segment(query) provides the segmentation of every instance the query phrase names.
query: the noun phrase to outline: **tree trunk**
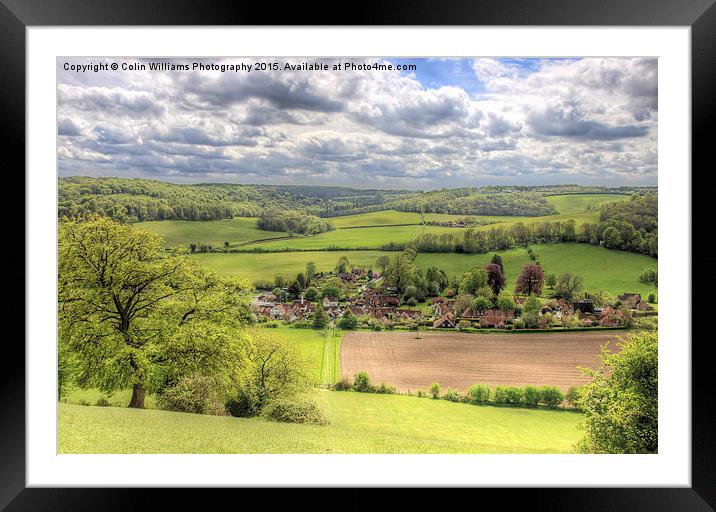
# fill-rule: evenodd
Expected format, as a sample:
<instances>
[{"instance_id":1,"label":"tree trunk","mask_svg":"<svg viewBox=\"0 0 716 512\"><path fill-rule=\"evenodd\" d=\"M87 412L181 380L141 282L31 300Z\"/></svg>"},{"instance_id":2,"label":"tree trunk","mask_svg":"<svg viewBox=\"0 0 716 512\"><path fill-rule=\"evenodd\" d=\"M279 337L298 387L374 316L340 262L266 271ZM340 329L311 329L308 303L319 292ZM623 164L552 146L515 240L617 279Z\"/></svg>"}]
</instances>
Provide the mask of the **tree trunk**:
<instances>
[{"instance_id":1,"label":"tree trunk","mask_svg":"<svg viewBox=\"0 0 716 512\"><path fill-rule=\"evenodd\" d=\"M138 384L134 384L133 389L132 397L129 404L128 408L137 408L144 409L144 402L146 391L143 384L139 383Z\"/></svg>"}]
</instances>

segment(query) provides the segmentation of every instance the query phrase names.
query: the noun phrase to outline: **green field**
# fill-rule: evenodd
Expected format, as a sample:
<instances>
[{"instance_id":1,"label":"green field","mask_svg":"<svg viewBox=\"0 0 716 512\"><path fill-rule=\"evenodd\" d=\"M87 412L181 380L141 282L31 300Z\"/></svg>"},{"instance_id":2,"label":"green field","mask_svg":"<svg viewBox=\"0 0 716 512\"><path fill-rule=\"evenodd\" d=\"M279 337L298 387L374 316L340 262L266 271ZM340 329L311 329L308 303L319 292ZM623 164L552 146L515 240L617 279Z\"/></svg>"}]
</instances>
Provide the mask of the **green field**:
<instances>
[{"instance_id":1,"label":"green field","mask_svg":"<svg viewBox=\"0 0 716 512\"><path fill-rule=\"evenodd\" d=\"M289 233L261 230L256 226L257 218L237 218L212 221L188 221L174 220L141 222L134 224L137 228L149 230L164 236L167 247L177 246L186 247L191 243L210 245L218 248L223 247L226 240L232 246L252 241L273 238L286 237Z\"/></svg>"},{"instance_id":2,"label":"green field","mask_svg":"<svg viewBox=\"0 0 716 512\"><path fill-rule=\"evenodd\" d=\"M336 383L340 378L340 346L344 333L341 329L321 331L310 329L283 327L269 330L296 340L300 343L303 353L310 362L315 382L323 385Z\"/></svg>"},{"instance_id":3,"label":"green field","mask_svg":"<svg viewBox=\"0 0 716 512\"><path fill-rule=\"evenodd\" d=\"M139 228L153 231L165 237L166 245L186 247L191 243L203 244L221 248L227 241L232 248L246 244L270 250L279 250L287 248L309 250L326 249L331 247L376 249L391 242L404 243L409 241L419 232L442 234L447 232L461 234L461 229L435 226L421 226L423 216L418 213L387 210L376 212L329 218L336 230L312 236L295 236L288 239L289 233L259 230L256 225L256 218L237 218L214 221L178 221L174 220L143 222L134 225ZM470 217L479 221L494 222L476 229L488 230L498 226L507 228L519 222L529 224L548 221L552 222L574 220L578 226L586 222L598 222L599 216L597 211L587 211L587 207L630 197L611 194L573 194L575 195L548 196L547 200L559 210L560 214L537 217L474 215ZM446 221L467 217L462 215L428 213L424 215L424 221Z\"/></svg>"},{"instance_id":4,"label":"green field","mask_svg":"<svg viewBox=\"0 0 716 512\"><path fill-rule=\"evenodd\" d=\"M419 213L409 212L400 212L393 210L382 211L336 217L332 217L328 219L337 229L370 226L385 226L407 224L417 225L421 223L421 217Z\"/></svg>"},{"instance_id":5,"label":"green field","mask_svg":"<svg viewBox=\"0 0 716 512\"><path fill-rule=\"evenodd\" d=\"M258 418L248 419L112 407L90 407L58 403L58 453L569 453L582 435L576 427L583 417L578 413L561 410L537 410L469 405L409 396L365 394L351 392L317 391L317 399L331 424L320 426L274 423Z\"/></svg>"},{"instance_id":6,"label":"green field","mask_svg":"<svg viewBox=\"0 0 716 512\"><path fill-rule=\"evenodd\" d=\"M541 244L532 246L538 260L547 274L576 273L584 278L585 289L591 291L604 290L616 295L626 292L646 294L656 290L654 286L641 283L638 278L644 268L657 268L657 259L634 253L606 249L602 247L585 244L570 243L566 244ZM332 270L340 256L346 255L352 264L368 267L373 266L380 255L394 256L396 252L366 251L312 251L304 252L251 254L244 253L232 254L202 254L196 256L202 263L224 275L242 275L253 280L272 280L276 274L292 277L305 270L305 262L315 261L319 271ZM416 264L423 269L433 266L443 269L449 276L461 274L478 265L483 266L489 262L493 253L472 255L453 253L420 253L416 259ZM513 289L518 275L523 266L531 262L524 248L496 252L502 255L509 289Z\"/></svg>"},{"instance_id":7,"label":"green field","mask_svg":"<svg viewBox=\"0 0 716 512\"><path fill-rule=\"evenodd\" d=\"M574 243L542 244L531 246L546 274L560 274L566 272L575 273L583 277L585 290L590 291L604 290L614 295L626 292L640 293L645 296L651 291L656 292L656 287L639 282L639 276L645 268L657 268L657 259L648 256L624 251L611 250L598 246ZM433 253L435 254L419 254L416 259L416 264L423 269L434 265L446 271L448 275L457 275L475 266L484 266L489 262L493 253L476 255ZM514 288L518 276L523 266L532 263L525 249L517 248L497 253L502 256L509 291ZM545 286L544 292L550 292Z\"/></svg>"},{"instance_id":8,"label":"green field","mask_svg":"<svg viewBox=\"0 0 716 512\"><path fill-rule=\"evenodd\" d=\"M319 250L334 247L350 249L356 248L377 249L392 242L397 243L406 243L410 241L418 234L423 232L436 234L451 233L461 235L465 231L461 228L435 226L408 225L403 226L369 227L364 228L340 229L322 233L314 236L300 237L261 243L252 244L250 248L260 248L270 250L279 250L287 248L305 250Z\"/></svg>"},{"instance_id":9,"label":"green field","mask_svg":"<svg viewBox=\"0 0 716 512\"><path fill-rule=\"evenodd\" d=\"M594 207L606 203L627 200L631 197L629 195L615 194L567 194L563 195L546 196L546 200L557 209L560 214L566 214L586 211L589 206Z\"/></svg>"},{"instance_id":10,"label":"green field","mask_svg":"<svg viewBox=\"0 0 716 512\"><path fill-rule=\"evenodd\" d=\"M308 252L262 253L210 253L194 255L201 263L225 276L239 275L247 277L253 281L258 280L272 280L276 274L294 278L298 272L305 272L306 262L313 261L317 264L317 272L327 272L333 270L339 258L344 255L349 258L351 263L358 266L372 267L379 256L387 254L392 255L397 253L376 251L312 251Z\"/></svg>"}]
</instances>

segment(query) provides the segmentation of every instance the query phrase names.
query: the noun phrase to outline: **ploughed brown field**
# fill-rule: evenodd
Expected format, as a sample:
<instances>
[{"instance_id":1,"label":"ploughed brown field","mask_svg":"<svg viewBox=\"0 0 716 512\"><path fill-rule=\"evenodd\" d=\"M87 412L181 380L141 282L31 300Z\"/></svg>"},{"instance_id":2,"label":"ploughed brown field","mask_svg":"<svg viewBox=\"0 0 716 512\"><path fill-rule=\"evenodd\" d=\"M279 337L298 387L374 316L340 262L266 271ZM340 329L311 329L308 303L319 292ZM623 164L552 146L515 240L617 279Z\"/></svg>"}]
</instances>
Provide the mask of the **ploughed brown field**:
<instances>
[{"instance_id":1,"label":"ploughed brown field","mask_svg":"<svg viewBox=\"0 0 716 512\"><path fill-rule=\"evenodd\" d=\"M396 387L402 392L421 389L427 390L432 383L438 382L443 389L452 388L465 392L471 384L484 383L493 387L497 385L553 385L565 392L571 387L585 384L590 380L578 370L577 366L599 367L600 347L607 343L612 350L616 349L616 338L626 333L621 331L589 331L589 332L509 334L475 334L430 332L420 333L420 339L415 339L415 332L355 332L346 334L341 345L341 365L343 377L351 378L359 371L367 372L373 384L384 382Z\"/></svg>"}]
</instances>

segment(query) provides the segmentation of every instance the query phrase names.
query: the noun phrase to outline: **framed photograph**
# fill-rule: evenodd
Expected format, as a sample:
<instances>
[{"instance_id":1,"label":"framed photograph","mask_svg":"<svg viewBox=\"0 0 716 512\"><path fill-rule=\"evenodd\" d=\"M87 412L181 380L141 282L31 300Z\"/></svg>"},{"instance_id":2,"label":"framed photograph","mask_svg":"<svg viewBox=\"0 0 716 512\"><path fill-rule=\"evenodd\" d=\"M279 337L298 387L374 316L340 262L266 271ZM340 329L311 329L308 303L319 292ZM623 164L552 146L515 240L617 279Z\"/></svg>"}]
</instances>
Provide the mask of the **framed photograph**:
<instances>
[{"instance_id":1,"label":"framed photograph","mask_svg":"<svg viewBox=\"0 0 716 512\"><path fill-rule=\"evenodd\" d=\"M160 3L3 1L0 10L3 121L7 150L26 171L26 366L4 374L7 421L3 422L1 504L9 510L120 508L136 503L138 487L284 487L470 487L496 493L505 486L550 502L552 509L711 510L716 501L712 406L705 347L693 333L692 314L709 301L692 296L692 279L711 262L692 251L692 219L699 219L694 170L706 163L706 125L714 111L714 2L520 2L364 5L347 21L320 14L227 3Z\"/></svg>"}]
</instances>

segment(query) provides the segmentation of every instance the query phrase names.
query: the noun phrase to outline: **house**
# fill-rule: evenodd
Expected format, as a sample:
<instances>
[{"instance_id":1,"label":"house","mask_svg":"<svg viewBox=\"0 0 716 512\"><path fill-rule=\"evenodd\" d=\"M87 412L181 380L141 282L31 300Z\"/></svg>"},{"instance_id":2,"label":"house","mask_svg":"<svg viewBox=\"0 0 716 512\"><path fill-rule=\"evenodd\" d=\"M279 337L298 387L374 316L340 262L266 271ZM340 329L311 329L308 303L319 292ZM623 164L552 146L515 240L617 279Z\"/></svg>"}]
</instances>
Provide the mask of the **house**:
<instances>
[{"instance_id":1,"label":"house","mask_svg":"<svg viewBox=\"0 0 716 512\"><path fill-rule=\"evenodd\" d=\"M459 317L464 320L479 321L481 327L503 326L508 320L512 320L514 317L514 312L511 310L490 309L482 311L478 311L473 309L468 309Z\"/></svg>"},{"instance_id":2,"label":"house","mask_svg":"<svg viewBox=\"0 0 716 512\"><path fill-rule=\"evenodd\" d=\"M642 301L641 295L636 293L625 293L619 296L618 295L618 300L623 304L627 305L630 307L634 307Z\"/></svg>"},{"instance_id":3,"label":"house","mask_svg":"<svg viewBox=\"0 0 716 512\"><path fill-rule=\"evenodd\" d=\"M606 327L615 327L620 325L623 320L624 316L624 311L620 309L616 309L609 306L605 306L600 315L599 325Z\"/></svg>"},{"instance_id":4,"label":"house","mask_svg":"<svg viewBox=\"0 0 716 512\"><path fill-rule=\"evenodd\" d=\"M274 294L269 293L260 295L252 301L253 306L258 308L267 306L271 307L276 304L277 297Z\"/></svg>"},{"instance_id":5,"label":"house","mask_svg":"<svg viewBox=\"0 0 716 512\"><path fill-rule=\"evenodd\" d=\"M451 312L451 308L450 303L446 302L435 302L430 306L430 310L433 316L437 316L439 317Z\"/></svg>"},{"instance_id":6,"label":"house","mask_svg":"<svg viewBox=\"0 0 716 512\"><path fill-rule=\"evenodd\" d=\"M509 319L511 321L514 317L514 312L511 310L490 309L483 312L480 318L480 327L501 327L505 325Z\"/></svg>"},{"instance_id":7,"label":"house","mask_svg":"<svg viewBox=\"0 0 716 512\"><path fill-rule=\"evenodd\" d=\"M328 297L328 296L323 299L323 307L327 309L328 308L334 308L338 307L338 302L337 298L333 297Z\"/></svg>"},{"instance_id":8,"label":"house","mask_svg":"<svg viewBox=\"0 0 716 512\"><path fill-rule=\"evenodd\" d=\"M594 304L593 300L589 299L582 299L573 302L572 304L574 311L578 311L582 313L594 313Z\"/></svg>"},{"instance_id":9,"label":"house","mask_svg":"<svg viewBox=\"0 0 716 512\"><path fill-rule=\"evenodd\" d=\"M405 319L416 319L421 318L422 314L419 310L403 309L397 309L393 312L398 318Z\"/></svg>"},{"instance_id":10,"label":"house","mask_svg":"<svg viewBox=\"0 0 716 512\"><path fill-rule=\"evenodd\" d=\"M433 322L433 328L454 328L456 324L452 313L448 313Z\"/></svg>"},{"instance_id":11,"label":"house","mask_svg":"<svg viewBox=\"0 0 716 512\"><path fill-rule=\"evenodd\" d=\"M636 305L636 309L640 311L649 311L653 310L653 307L645 301L641 301Z\"/></svg>"}]
</instances>

